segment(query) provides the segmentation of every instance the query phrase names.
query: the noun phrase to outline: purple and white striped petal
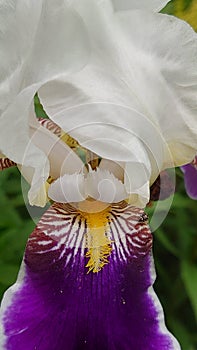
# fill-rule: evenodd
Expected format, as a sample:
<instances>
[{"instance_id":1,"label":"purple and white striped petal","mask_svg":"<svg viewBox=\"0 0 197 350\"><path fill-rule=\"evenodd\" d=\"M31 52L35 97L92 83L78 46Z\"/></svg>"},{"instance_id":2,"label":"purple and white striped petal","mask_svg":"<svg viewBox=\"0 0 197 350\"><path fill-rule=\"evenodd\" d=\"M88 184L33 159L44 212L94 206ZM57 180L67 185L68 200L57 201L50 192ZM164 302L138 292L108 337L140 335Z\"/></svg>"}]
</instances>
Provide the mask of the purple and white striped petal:
<instances>
[{"instance_id":1,"label":"purple and white striped petal","mask_svg":"<svg viewBox=\"0 0 197 350\"><path fill-rule=\"evenodd\" d=\"M11 160L10 159L5 157L6 158L0 158L0 171L4 170L11 167L16 166L16 163Z\"/></svg>"},{"instance_id":2,"label":"purple and white striped petal","mask_svg":"<svg viewBox=\"0 0 197 350\"><path fill-rule=\"evenodd\" d=\"M192 163L181 167L182 172L183 170L184 175L184 179L186 191L189 197L190 197L195 200L197 199L197 156L196 156Z\"/></svg>"},{"instance_id":3,"label":"purple and white striped petal","mask_svg":"<svg viewBox=\"0 0 197 350\"><path fill-rule=\"evenodd\" d=\"M1 349L14 350L119 350L180 350L179 345L165 327L162 309L154 292L152 286L155 279L155 274L151 252L152 238L147 222L147 218L142 210L129 206L125 202L121 202L105 209L95 214L79 211L68 204L54 204L44 215L28 241L21 273L16 284L8 290L3 299L1 315L2 333L0 340ZM102 246L96 245L94 241L105 242ZM92 241L87 239L88 235L92 236ZM90 241L94 243L88 246ZM97 239L93 236L95 232Z\"/></svg>"},{"instance_id":4,"label":"purple and white striped petal","mask_svg":"<svg viewBox=\"0 0 197 350\"><path fill-rule=\"evenodd\" d=\"M61 128L59 126L49 119L42 118L38 118L38 120L42 126L49 130L50 131L54 134L59 137L61 136Z\"/></svg>"}]
</instances>

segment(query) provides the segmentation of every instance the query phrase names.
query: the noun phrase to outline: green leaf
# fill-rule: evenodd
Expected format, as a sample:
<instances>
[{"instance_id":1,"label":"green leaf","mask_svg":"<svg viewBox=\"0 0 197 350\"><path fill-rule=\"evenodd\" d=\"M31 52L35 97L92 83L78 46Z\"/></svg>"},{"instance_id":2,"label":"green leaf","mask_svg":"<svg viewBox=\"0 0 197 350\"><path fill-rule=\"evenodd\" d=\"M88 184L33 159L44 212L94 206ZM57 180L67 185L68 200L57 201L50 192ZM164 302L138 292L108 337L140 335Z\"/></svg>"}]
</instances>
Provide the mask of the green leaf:
<instances>
[{"instance_id":1,"label":"green leaf","mask_svg":"<svg viewBox=\"0 0 197 350\"><path fill-rule=\"evenodd\" d=\"M48 120L48 117L41 103L40 102L38 95L36 94L34 98L34 106L36 114L37 117L42 118L47 118Z\"/></svg>"},{"instance_id":2,"label":"green leaf","mask_svg":"<svg viewBox=\"0 0 197 350\"><path fill-rule=\"evenodd\" d=\"M184 0L184 11L186 11L191 5L193 0Z\"/></svg>"},{"instance_id":3,"label":"green leaf","mask_svg":"<svg viewBox=\"0 0 197 350\"><path fill-rule=\"evenodd\" d=\"M0 228L7 228L16 226L21 224L22 222L21 218L20 217L15 208L11 206L11 203L5 195L0 191L0 199L1 197L0 206L0 211L1 215L0 224Z\"/></svg>"},{"instance_id":4,"label":"green leaf","mask_svg":"<svg viewBox=\"0 0 197 350\"><path fill-rule=\"evenodd\" d=\"M192 305L196 320L197 320L197 265L185 260L186 261L182 261L181 268L182 274L182 278L184 282L187 293L189 298Z\"/></svg>"},{"instance_id":5,"label":"green leaf","mask_svg":"<svg viewBox=\"0 0 197 350\"><path fill-rule=\"evenodd\" d=\"M181 345L181 349L184 350L195 350L192 343L192 338L190 334L187 330L186 327L183 326L178 319L172 318L174 319L170 319L169 324L170 328L171 328L176 338L177 338Z\"/></svg>"},{"instance_id":6,"label":"green leaf","mask_svg":"<svg viewBox=\"0 0 197 350\"><path fill-rule=\"evenodd\" d=\"M175 8L174 3L174 1L171 1L159 12L172 15L174 12L174 6Z\"/></svg>"},{"instance_id":7,"label":"green leaf","mask_svg":"<svg viewBox=\"0 0 197 350\"><path fill-rule=\"evenodd\" d=\"M17 265L9 264L5 264L0 262L0 283L2 283L4 285L8 286L14 283L16 279L18 272L18 267Z\"/></svg>"},{"instance_id":8,"label":"green leaf","mask_svg":"<svg viewBox=\"0 0 197 350\"><path fill-rule=\"evenodd\" d=\"M155 234L159 240L165 248L168 251L174 255L174 256L179 257L179 252L175 245L174 245L170 239L170 237L165 233L163 229L159 228L156 232Z\"/></svg>"},{"instance_id":9,"label":"green leaf","mask_svg":"<svg viewBox=\"0 0 197 350\"><path fill-rule=\"evenodd\" d=\"M35 226L34 222L30 220L28 220L21 226L16 227L8 230L8 229L2 232L0 232L0 254L1 260L9 264L11 263L16 264L20 263L21 260L23 255L26 243L30 234L33 230Z\"/></svg>"}]
</instances>

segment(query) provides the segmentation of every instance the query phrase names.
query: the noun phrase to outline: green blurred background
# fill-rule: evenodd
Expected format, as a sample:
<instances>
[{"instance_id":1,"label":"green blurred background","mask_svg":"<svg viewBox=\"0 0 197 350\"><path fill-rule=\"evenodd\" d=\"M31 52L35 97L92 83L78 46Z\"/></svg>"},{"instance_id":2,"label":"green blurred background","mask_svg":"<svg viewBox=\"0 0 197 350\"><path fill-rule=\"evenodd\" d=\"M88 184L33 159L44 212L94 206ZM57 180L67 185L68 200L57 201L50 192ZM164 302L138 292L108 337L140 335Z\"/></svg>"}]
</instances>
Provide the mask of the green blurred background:
<instances>
[{"instance_id":1,"label":"green blurred background","mask_svg":"<svg viewBox=\"0 0 197 350\"><path fill-rule=\"evenodd\" d=\"M164 308L167 325L177 338L181 344L183 350L197 350L197 202L188 198L185 192L182 172L177 168L177 179L176 192L171 209L166 219L158 230L154 234L154 255L158 278L155 284L155 288ZM16 279L22 258L26 242L35 225L31 219L24 204L21 188L21 179L19 171L13 167L0 173L0 211L1 215L0 226L0 299L4 292ZM174 0L162 12L173 14L186 20L197 30L197 0ZM38 100L36 100L36 110L39 117L44 115ZM154 207L146 209L150 215L153 211Z\"/></svg>"}]
</instances>

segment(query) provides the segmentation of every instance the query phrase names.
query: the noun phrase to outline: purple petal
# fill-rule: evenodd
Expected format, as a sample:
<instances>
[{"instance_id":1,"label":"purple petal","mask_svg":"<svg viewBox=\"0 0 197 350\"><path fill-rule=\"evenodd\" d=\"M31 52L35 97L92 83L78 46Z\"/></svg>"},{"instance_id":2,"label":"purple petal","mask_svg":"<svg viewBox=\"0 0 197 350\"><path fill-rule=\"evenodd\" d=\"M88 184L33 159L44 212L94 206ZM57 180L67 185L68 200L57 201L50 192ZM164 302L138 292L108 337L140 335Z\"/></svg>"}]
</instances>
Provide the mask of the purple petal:
<instances>
[{"instance_id":1,"label":"purple petal","mask_svg":"<svg viewBox=\"0 0 197 350\"><path fill-rule=\"evenodd\" d=\"M164 171L162 171L158 177L152 185L150 189L150 201L153 201L164 200L171 196L175 191L175 186L173 180L170 175L165 169Z\"/></svg>"},{"instance_id":2,"label":"purple petal","mask_svg":"<svg viewBox=\"0 0 197 350\"><path fill-rule=\"evenodd\" d=\"M88 259L87 249L83 239L87 236L88 223L87 216L68 205L54 204L45 214L32 234L27 245L24 262L17 283L7 291L4 297L1 316L3 332L1 349L12 350L129 350L177 350L181 348L165 327L162 309L152 287L155 278L155 274L151 252L152 242L152 236L146 221L147 217L142 210L128 206L123 202L109 208L107 216L108 223L105 233L105 238L111 242L112 248L105 260L105 264L98 273L89 272L87 267Z\"/></svg>"},{"instance_id":3,"label":"purple petal","mask_svg":"<svg viewBox=\"0 0 197 350\"><path fill-rule=\"evenodd\" d=\"M197 166L194 162L192 163L181 167L181 168L184 174L185 187L188 195L190 197L193 199L197 199Z\"/></svg>"}]
</instances>

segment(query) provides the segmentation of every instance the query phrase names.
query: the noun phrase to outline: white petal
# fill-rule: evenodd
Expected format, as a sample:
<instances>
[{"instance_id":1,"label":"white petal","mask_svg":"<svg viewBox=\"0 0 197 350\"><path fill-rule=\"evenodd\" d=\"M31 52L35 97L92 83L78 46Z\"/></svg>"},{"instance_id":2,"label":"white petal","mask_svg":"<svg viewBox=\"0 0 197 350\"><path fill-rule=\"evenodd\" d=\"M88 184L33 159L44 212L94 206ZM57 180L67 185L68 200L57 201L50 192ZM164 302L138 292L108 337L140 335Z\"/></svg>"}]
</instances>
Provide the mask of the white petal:
<instances>
[{"instance_id":1,"label":"white petal","mask_svg":"<svg viewBox=\"0 0 197 350\"><path fill-rule=\"evenodd\" d=\"M117 13L117 19L124 33L127 37L127 43L132 35L132 41L138 51L144 52L145 56L138 61L142 68L136 72L135 90L144 106L149 112L150 119L159 127L166 143L169 147L173 161L176 166L189 162L192 158L197 147L197 125L196 112L197 104L196 100L197 86L197 35L188 24L174 17L160 14L153 14L140 11L129 13ZM140 25L142 22L146 23L146 30ZM143 65L143 59L146 59L146 65Z\"/></svg>"},{"instance_id":2,"label":"white petal","mask_svg":"<svg viewBox=\"0 0 197 350\"><path fill-rule=\"evenodd\" d=\"M106 15L99 12L97 17L82 9L81 13L88 28L94 50L91 63L82 71L72 77L72 81L55 81L43 87L40 92L43 103L54 121L76 138L86 147L105 158L117 161L132 161L134 149L129 150L129 142L133 138L133 134L144 143L152 165L152 179L155 179L159 172L164 168L189 162L194 157L197 146L197 134L195 110L197 106L195 98L197 86L196 79L197 36L187 24L170 16L147 13L141 11L119 12L113 18L109 17L107 22Z\"/></svg>"},{"instance_id":3,"label":"white petal","mask_svg":"<svg viewBox=\"0 0 197 350\"><path fill-rule=\"evenodd\" d=\"M0 66L1 95L0 106L6 105L22 90L30 85L37 82L46 80L60 74L67 74L72 71L81 67L85 64L87 58L88 48L85 28L79 16L67 7L66 1L62 0L56 0L56 2L49 2L45 0L39 0L35 3L29 0L26 1L22 0L13 1L9 0L1 0L0 23L0 40L2 51Z\"/></svg>"},{"instance_id":4,"label":"white petal","mask_svg":"<svg viewBox=\"0 0 197 350\"><path fill-rule=\"evenodd\" d=\"M72 174L83 169L84 165L81 159L75 154L73 150L69 147L55 135L49 131L45 128L41 126L36 119L34 124L35 125L31 124L30 133L32 135L31 139L31 143L32 143L45 153L50 162L50 175L55 179L65 174Z\"/></svg>"},{"instance_id":5,"label":"white petal","mask_svg":"<svg viewBox=\"0 0 197 350\"><path fill-rule=\"evenodd\" d=\"M23 166L29 162L26 158L29 158L31 152L35 145L46 154L47 158L50 162L50 175L55 179L64 174L72 174L83 169L84 165L78 156L64 143L60 139L50 132L43 127L37 122L34 127L31 127L31 132L32 136L25 153L23 160L23 164L20 168L21 173L29 183L31 186L30 190L28 194L28 198L31 205L35 205L43 207L45 206L48 200L46 191L46 187L45 183L48 177L49 170L48 169L48 160L46 164L47 168L37 168L37 176L34 168ZM36 157L33 154L32 157ZM42 181L40 181L40 176Z\"/></svg>"},{"instance_id":6,"label":"white petal","mask_svg":"<svg viewBox=\"0 0 197 350\"><path fill-rule=\"evenodd\" d=\"M143 163L138 162L134 163L128 162L125 167L125 175L124 182L126 190L129 195L129 203L135 206L142 208L144 208L149 201L150 191L150 175L149 171L145 167Z\"/></svg>"},{"instance_id":7,"label":"white petal","mask_svg":"<svg viewBox=\"0 0 197 350\"><path fill-rule=\"evenodd\" d=\"M124 172L125 164L120 162L114 162L110 160L104 159L102 159L99 165L99 169L103 170L107 170L115 176L115 177L123 182L124 180Z\"/></svg>"},{"instance_id":8,"label":"white petal","mask_svg":"<svg viewBox=\"0 0 197 350\"><path fill-rule=\"evenodd\" d=\"M81 72L72 76L69 84L69 79L60 81L55 81L45 85L40 89L39 94L47 112L55 122L77 139L85 147L90 149L102 157L116 161L133 161L136 147L132 148L130 144L134 145L133 139L138 139L142 140L158 163L158 167L161 168L163 164L163 155L165 146L161 135L154 125L150 123L146 115L141 113L147 112L139 103L138 98L135 93L135 87L128 83L126 78L130 72L128 61L125 65L124 53L121 49L122 36L120 30L114 22L112 17L107 18L106 13L102 13L100 8L95 9L93 3L86 1L90 5L85 9L79 8L80 13L89 29L89 32L93 47L92 62ZM131 64L134 51L130 54ZM158 169L153 173L158 174ZM149 159L145 161L149 164Z\"/></svg>"},{"instance_id":9,"label":"white petal","mask_svg":"<svg viewBox=\"0 0 197 350\"><path fill-rule=\"evenodd\" d=\"M148 202L149 202L150 196L150 185L149 181L145 183L139 188L138 188L134 191L132 193L128 198L128 203L135 207L141 208L145 208Z\"/></svg>"},{"instance_id":10,"label":"white petal","mask_svg":"<svg viewBox=\"0 0 197 350\"><path fill-rule=\"evenodd\" d=\"M66 175L68 174L66 174L51 184L48 191L48 196L53 200L56 202L62 203L71 202L79 202L85 200L86 198L85 184L84 175L80 174Z\"/></svg>"},{"instance_id":11,"label":"white petal","mask_svg":"<svg viewBox=\"0 0 197 350\"><path fill-rule=\"evenodd\" d=\"M97 170L92 172L88 174L86 182L87 192L89 196L99 201L107 203L115 203L125 199L129 196L128 195L122 182L116 178L115 177L114 175L107 170L102 170L98 168Z\"/></svg>"},{"instance_id":12,"label":"white petal","mask_svg":"<svg viewBox=\"0 0 197 350\"><path fill-rule=\"evenodd\" d=\"M90 104L85 104L69 109L62 105L63 110L59 109L57 114L53 115L53 107L47 106L48 112L51 116L61 127L78 140L82 146L89 149L100 156L107 159L120 162L135 161L137 159L141 162L145 162L145 166L149 169L149 160L147 156L146 147L152 153L158 164L158 168L162 166L163 158L163 154L165 147L162 137L152 122L149 121L147 117L143 116L133 109L110 103L94 103ZM55 100L63 100L64 88L62 84L61 94L56 94L55 83L47 85L46 89L42 89L42 100L46 102L45 97L52 105ZM66 101L69 93L65 94L64 104ZM76 95L73 95L73 104L75 99Z\"/></svg>"},{"instance_id":13,"label":"white petal","mask_svg":"<svg viewBox=\"0 0 197 350\"><path fill-rule=\"evenodd\" d=\"M114 7L116 11L125 10L131 10L135 9L150 10L156 12L160 11L161 9L165 7L165 6L170 0L112 0Z\"/></svg>"},{"instance_id":14,"label":"white petal","mask_svg":"<svg viewBox=\"0 0 197 350\"><path fill-rule=\"evenodd\" d=\"M85 63L89 53L87 42L86 31L83 22L77 14L67 8L65 1L61 0L54 2L50 2L45 0L36 2L20 0L15 2L11 1L1 1L0 24L0 43L3 53L0 64L0 110L1 114L0 119L0 149L5 155L19 164L23 164L24 153L26 152L25 165L35 168L33 186L40 188L48 176L49 170L49 163L46 167L47 159L43 152L33 145L26 151L29 142L29 127L28 123L32 100L35 94L41 85L59 75L66 75L81 68Z\"/></svg>"},{"instance_id":15,"label":"white petal","mask_svg":"<svg viewBox=\"0 0 197 350\"><path fill-rule=\"evenodd\" d=\"M31 167L29 167L18 165L18 167L22 175L27 182L32 185L30 190L28 193L28 198L30 205L34 206L33 205L41 207L45 207L48 201L47 192L47 185L43 180L43 183L34 181L36 178L35 169ZM40 168L39 175L40 176L41 169Z\"/></svg>"}]
</instances>

